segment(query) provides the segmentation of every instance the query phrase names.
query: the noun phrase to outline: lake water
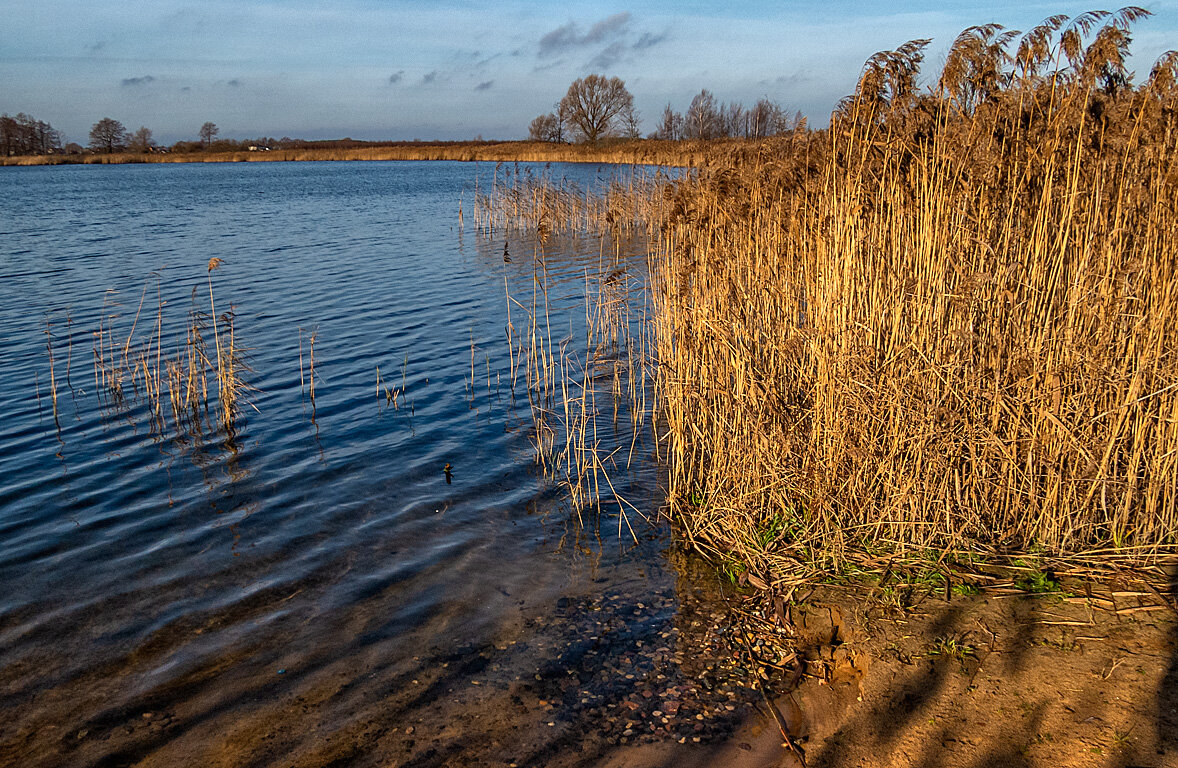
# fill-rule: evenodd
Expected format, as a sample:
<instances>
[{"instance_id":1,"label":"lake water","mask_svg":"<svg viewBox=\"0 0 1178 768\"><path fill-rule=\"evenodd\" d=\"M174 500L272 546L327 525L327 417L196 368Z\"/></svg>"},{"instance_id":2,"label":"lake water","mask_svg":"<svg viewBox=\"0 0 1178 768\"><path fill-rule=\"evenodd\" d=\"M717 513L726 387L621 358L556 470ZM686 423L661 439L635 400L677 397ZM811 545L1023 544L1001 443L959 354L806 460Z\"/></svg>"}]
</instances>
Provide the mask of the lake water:
<instances>
[{"instance_id":1,"label":"lake water","mask_svg":"<svg viewBox=\"0 0 1178 768\"><path fill-rule=\"evenodd\" d=\"M537 289L548 290L547 336L574 349L585 334L586 286L606 271L641 302L644 243L586 236L537 240L472 231L472 196L511 173L545 175L591 188L630 170L603 166L497 168L455 163L248 163L9 168L0 173L0 749L1 765L448 765L470 758L540 766L642 738L698 738L700 729L643 711L619 719L616 706L650 688L689 717L739 717L744 701L723 684L719 703L698 692L684 647L706 645L714 607L690 564L674 553L666 528L631 512L625 533L615 505L581 516L535 463L533 422L523 373L514 377L506 330L510 293L517 334ZM97 378L95 347L157 360L181 348L189 312L207 310L210 277L218 314L232 311L236 344L245 349L247 391L232 437L211 418L197 428L179 426L127 377L120 400ZM618 492L654 521L662 501L650 438L601 422L602 445L627 444L609 470ZM315 398L308 396L313 335Z\"/></svg>"}]
</instances>

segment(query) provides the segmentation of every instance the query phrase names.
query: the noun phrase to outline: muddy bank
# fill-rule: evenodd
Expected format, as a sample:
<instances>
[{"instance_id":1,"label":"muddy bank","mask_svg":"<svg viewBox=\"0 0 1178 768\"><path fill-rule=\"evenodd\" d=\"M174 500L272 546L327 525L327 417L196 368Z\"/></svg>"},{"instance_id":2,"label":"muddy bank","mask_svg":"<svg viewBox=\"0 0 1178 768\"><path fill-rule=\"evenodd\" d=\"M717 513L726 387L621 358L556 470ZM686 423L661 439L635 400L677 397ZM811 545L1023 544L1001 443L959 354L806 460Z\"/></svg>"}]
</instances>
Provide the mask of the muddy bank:
<instances>
[{"instance_id":1,"label":"muddy bank","mask_svg":"<svg viewBox=\"0 0 1178 768\"><path fill-rule=\"evenodd\" d=\"M840 642L817 651L827 679L808 678L781 703L805 744L809 766L1166 766L1178 764L1178 687L1175 680L1178 657L1175 610L1159 597L1114 583L1089 598L1081 592L1041 595L977 596L946 601L931 598L906 611L868 605L832 591L818 599L834 614ZM1110 595L1112 606L1099 598Z\"/></svg>"},{"instance_id":2,"label":"muddy bank","mask_svg":"<svg viewBox=\"0 0 1178 768\"><path fill-rule=\"evenodd\" d=\"M1178 685L1178 625L1175 611L1160 598L1114 583L1088 597L1081 592L961 596L925 595L903 608L883 602L869 590L820 586L786 608L780 643L794 651L778 668L748 663L750 646L766 634L752 617L776 612L757 608L759 601L707 584L706 578L672 621L664 595L641 605L593 596L560 604L546 631L555 652L530 680L502 674L529 652L524 648L479 654L479 674L412 714L412 725L388 736L399 751L397 765L609 766L615 768L670 766L997 766L1166 766L1178 764ZM754 659L774 655L758 643ZM761 689L771 696L776 713L769 711Z\"/></svg>"},{"instance_id":3,"label":"muddy bank","mask_svg":"<svg viewBox=\"0 0 1178 768\"><path fill-rule=\"evenodd\" d=\"M621 581L607 575L535 601L522 584L504 591L509 608L494 633L462 641L461 616L452 616L447 636L422 632L403 639L398 650L378 646L319 667L273 665L253 670L245 653L125 706L105 708L72 723L69 700L42 699L41 728L8 739L0 755L2 765L157 766L180 765L235 766L607 766L611 768L730 765L735 766L1169 766L1178 763L1177 623L1162 599L1117 584L1088 598L1081 591L1034 595L917 596L904 607L883 601L869 588L817 587L776 608L722 583L708 566L672 551L673 582L654 574ZM394 666L381 659L398 651L406 656ZM243 695L217 706L236 685Z\"/></svg>"}]
</instances>

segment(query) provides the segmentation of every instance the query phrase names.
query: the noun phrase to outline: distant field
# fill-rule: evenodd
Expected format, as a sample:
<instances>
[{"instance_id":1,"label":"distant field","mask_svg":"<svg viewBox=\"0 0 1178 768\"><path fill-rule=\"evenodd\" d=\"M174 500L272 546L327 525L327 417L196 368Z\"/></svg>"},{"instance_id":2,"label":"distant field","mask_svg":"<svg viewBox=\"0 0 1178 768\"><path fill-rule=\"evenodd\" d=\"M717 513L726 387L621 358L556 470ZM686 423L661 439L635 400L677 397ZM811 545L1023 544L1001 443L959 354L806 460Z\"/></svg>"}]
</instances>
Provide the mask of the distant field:
<instances>
[{"instance_id":1,"label":"distant field","mask_svg":"<svg viewBox=\"0 0 1178 768\"><path fill-rule=\"evenodd\" d=\"M540 142L469 142L414 144L336 149L291 149L264 151L148 154L129 153L0 157L0 165L113 164L134 163L288 161L424 161L428 160L510 162L587 162L682 166L704 166L707 158L730 146L741 146L754 143L746 140L680 141L633 140L592 145L560 144Z\"/></svg>"}]
</instances>

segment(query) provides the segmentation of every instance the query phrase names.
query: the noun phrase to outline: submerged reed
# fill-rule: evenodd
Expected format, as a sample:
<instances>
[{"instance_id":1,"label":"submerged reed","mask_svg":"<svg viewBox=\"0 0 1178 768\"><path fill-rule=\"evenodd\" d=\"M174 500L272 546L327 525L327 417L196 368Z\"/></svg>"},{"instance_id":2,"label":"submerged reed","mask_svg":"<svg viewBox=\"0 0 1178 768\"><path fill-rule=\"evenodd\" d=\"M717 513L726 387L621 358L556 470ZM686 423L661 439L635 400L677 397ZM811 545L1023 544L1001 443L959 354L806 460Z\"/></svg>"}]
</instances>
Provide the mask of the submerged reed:
<instances>
[{"instance_id":1,"label":"submerged reed","mask_svg":"<svg viewBox=\"0 0 1178 768\"><path fill-rule=\"evenodd\" d=\"M162 434L168 430L169 415L172 429L176 434L200 434L213 423L210 418L210 405L215 401L217 412L216 421L231 440L234 434L242 395L250 388L243 375L249 370L237 341L233 311L217 316L212 291L211 272L223 263L219 258L209 261L209 314L198 309L196 287L192 293L192 302L182 332L173 339L174 349L166 351L164 301L157 281L157 308L155 320L145 338L140 328L149 283L145 285L136 312L125 337L115 335L119 309L110 292L106 295L98 329L93 332L93 361L96 392L109 407L125 411L135 406L144 410L153 431ZM205 338L211 327L214 339L211 356ZM209 375L217 382L216 392L210 398Z\"/></svg>"},{"instance_id":2,"label":"submerged reed","mask_svg":"<svg viewBox=\"0 0 1178 768\"><path fill-rule=\"evenodd\" d=\"M546 249L551 245L561 249L581 246L549 233L533 241L534 252L529 257L533 267L530 296L512 296L506 270L504 276L509 354L508 382L513 395L521 384L528 399L536 461L544 474L564 489L580 523L585 512L617 507L619 535L625 526L631 536L636 536L630 524L630 514L641 514L620 491L614 480L630 469L648 417L649 372L644 364L651 341L646 332L649 326L632 316L636 296L644 295L645 287L628 270L622 250L606 251L602 240L597 265L586 270L583 336L571 333L559 339L554 334ZM497 217L502 216L481 193L476 196L476 209ZM504 217L501 225L515 227L519 223ZM492 231L479 224L484 236Z\"/></svg>"}]
</instances>

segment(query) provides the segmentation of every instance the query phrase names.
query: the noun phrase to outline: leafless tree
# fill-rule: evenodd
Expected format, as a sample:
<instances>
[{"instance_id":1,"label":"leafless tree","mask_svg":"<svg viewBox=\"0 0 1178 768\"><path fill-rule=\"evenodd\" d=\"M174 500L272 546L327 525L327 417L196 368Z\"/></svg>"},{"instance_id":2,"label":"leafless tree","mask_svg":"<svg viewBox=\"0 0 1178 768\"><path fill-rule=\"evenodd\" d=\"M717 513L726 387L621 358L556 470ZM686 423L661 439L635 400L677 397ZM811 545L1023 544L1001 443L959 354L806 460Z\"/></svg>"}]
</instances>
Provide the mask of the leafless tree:
<instances>
[{"instance_id":1,"label":"leafless tree","mask_svg":"<svg viewBox=\"0 0 1178 768\"><path fill-rule=\"evenodd\" d=\"M548 113L537 117L531 122L529 129L529 139L533 141L554 142L559 142L561 139L560 120L556 114L552 113Z\"/></svg>"},{"instance_id":2,"label":"leafless tree","mask_svg":"<svg viewBox=\"0 0 1178 768\"><path fill-rule=\"evenodd\" d=\"M48 123L38 120L24 113L18 113L14 118L6 114L0 116L0 155L34 155L49 154L61 148L62 139L61 134Z\"/></svg>"},{"instance_id":3,"label":"leafless tree","mask_svg":"<svg viewBox=\"0 0 1178 768\"><path fill-rule=\"evenodd\" d=\"M641 119L638 113L632 105L621 115L621 132L624 137L630 139L636 139L641 137Z\"/></svg>"},{"instance_id":4,"label":"leafless tree","mask_svg":"<svg viewBox=\"0 0 1178 768\"><path fill-rule=\"evenodd\" d=\"M673 110L672 106L668 103L665 107L657 127L651 135L652 138L671 141L681 139L683 131L683 116Z\"/></svg>"},{"instance_id":5,"label":"leafless tree","mask_svg":"<svg viewBox=\"0 0 1178 768\"><path fill-rule=\"evenodd\" d=\"M730 137L740 137L747 136L747 113L743 105L737 101L721 106L720 112L722 127L721 134Z\"/></svg>"},{"instance_id":6,"label":"leafless tree","mask_svg":"<svg viewBox=\"0 0 1178 768\"><path fill-rule=\"evenodd\" d=\"M762 138L772 135L776 130L781 120L782 108L774 102L766 98L762 98L748 111L748 135L752 138Z\"/></svg>"},{"instance_id":7,"label":"leafless tree","mask_svg":"<svg viewBox=\"0 0 1178 768\"><path fill-rule=\"evenodd\" d=\"M154 141L152 131L145 127L141 126L132 136L129 143L129 148L134 152L146 154L150 152L156 145Z\"/></svg>"},{"instance_id":8,"label":"leafless tree","mask_svg":"<svg viewBox=\"0 0 1178 768\"><path fill-rule=\"evenodd\" d=\"M633 98L620 78L591 74L572 83L561 103L561 110L567 122L585 142L595 142L615 129L627 114L633 110Z\"/></svg>"},{"instance_id":9,"label":"leafless tree","mask_svg":"<svg viewBox=\"0 0 1178 768\"><path fill-rule=\"evenodd\" d=\"M688 138L703 139L713 138L720 133L721 118L714 96L710 91L704 89L694 97L685 116L685 133Z\"/></svg>"},{"instance_id":10,"label":"leafless tree","mask_svg":"<svg viewBox=\"0 0 1178 768\"><path fill-rule=\"evenodd\" d=\"M207 149L211 144L213 140L219 133L219 129L213 122L205 122L201 127L199 131L199 135L202 146Z\"/></svg>"},{"instance_id":11,"label":"leafless tree","mask_svg":"<svg viewBox=\"0 0 1178 768\"><path fill-rule=\"evenodd\" d=\"M129 138L125 127L121 122L110 118L103 118L92 126L89 136L91 149L108 154L121 150L126 146Z\"/></svg>"}]
</instances>

